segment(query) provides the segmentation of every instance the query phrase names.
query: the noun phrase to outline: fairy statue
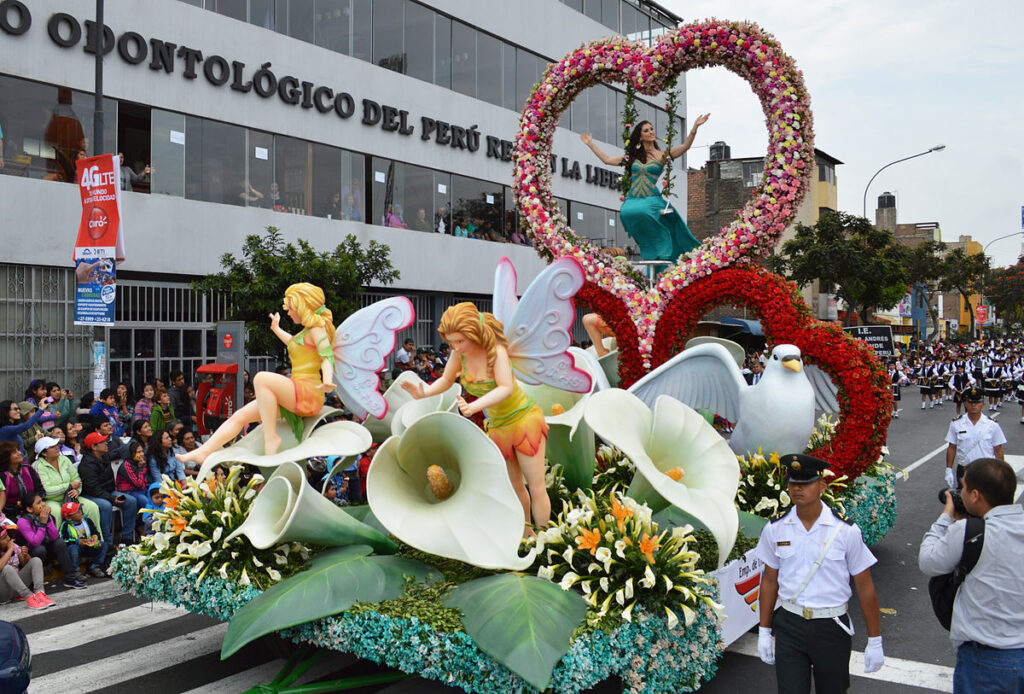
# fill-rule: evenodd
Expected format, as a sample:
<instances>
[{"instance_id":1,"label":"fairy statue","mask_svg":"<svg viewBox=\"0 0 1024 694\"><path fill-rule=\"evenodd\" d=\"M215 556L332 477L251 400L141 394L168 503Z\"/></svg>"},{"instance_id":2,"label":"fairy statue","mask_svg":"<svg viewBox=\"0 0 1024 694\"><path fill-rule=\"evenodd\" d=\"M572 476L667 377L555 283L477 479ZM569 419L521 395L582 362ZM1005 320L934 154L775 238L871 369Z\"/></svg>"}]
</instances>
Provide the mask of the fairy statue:
<instances>
[{"instance_id":1,"label":"fairy statue","mask_svg":"<svg viewBox=\"0 0 1024 694\"><path fill-rule=\"evenodd\" d=\"M414 317L411 303L405 297L394 297L375 303L352 314L336 330L331 311L325 305L325 294L321 288L308 283L296 283L287 288L282 306L288 317L303 328L294 336L280 327L280 313L270 314L271 330L286 345L292 369L290 377L270 372L258 372L253 379L255 400L234 412L201 446L179 458L182 462L203 462L208 455L233 440L247 424L275 422L279 416L287 421L299 440L303 429L302 418L319 414L324 404L326 394L337 389L345 405L361 420L371 414L379 418L385 415L388 405L379 392L378 372L395 345L395 334L412 323ZM283 444L275 426L263 426L264 455L274 455Z\"/></svg>"},{"instance_id":2,"label":"fairy statue","mask_svg":"<svg viewBox=\"0 0 1024 694\"><path fill-rule=\"evenodd\" d=\"M518 385L516 377L529 384L542 383L573 392L590 391L590 375L576 368L567 350L571 343L570 331L575 315L571 299L584 283L583 269L574 258L559 259L546 268L527 289L521 301L516 298L516 274L508 258L501 259L495 276L494 314L480 311L469 301L449 307L442 315L438 331L454 352L441 377L431 384L405 382L401 386L417 399L444 392L460 379L463 388L477 398L472 403L459 396L457 404L464 417L484 411L486 431L506 459L510 480L522 504L526 521L524 535L534 535L533 528L548 525L551 509L545 483L545 449L548 427L540 406Z\"/></svg>"}]
</instances>

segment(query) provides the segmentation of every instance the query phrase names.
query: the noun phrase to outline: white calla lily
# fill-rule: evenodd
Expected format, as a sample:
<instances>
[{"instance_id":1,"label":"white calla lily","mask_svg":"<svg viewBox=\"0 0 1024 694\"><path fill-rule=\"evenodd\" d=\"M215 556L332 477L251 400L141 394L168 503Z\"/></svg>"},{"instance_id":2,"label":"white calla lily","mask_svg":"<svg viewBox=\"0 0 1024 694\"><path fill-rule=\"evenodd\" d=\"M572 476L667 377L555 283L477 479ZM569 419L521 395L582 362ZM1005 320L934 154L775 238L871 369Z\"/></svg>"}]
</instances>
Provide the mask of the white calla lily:
<instances>
[{"instance_id":1,"label":"white calla lily","mask_svg":"<svg viewBox=\"0 0 1024 694\"><path fill-rule=\"evenodd\" d=\"M410 425L424 415L437 411L454 412L457 405L457 398L462 395L462 386L456 383L442 393L419 399L414 399L400 406L391 419L391 435L401 436ZM405 379L414 383L422 381L413 373L411 378Z\"/></svg>"},{"instance_id":2,"label":"white calla lily","mask_svg":"<svg viewBox=\"0 0 1024 694\"><path fill-rule=\"evenodd\" d=\"M701 521L715 537L719 549L718 566L723 565L733 546L738 528L738 516L734 503L740 474L738 461L727 443L700 414L671 397L662 395L656 399L653 412L637 397L623 390L614 389L595 394L587 404L585 418L597 435L623 452L638 468L627 494L630 498L647 503L655 512L672 504Z\"/></svg>"},{"instance_id":3,"label":"white calla lily","mask_svg":"<svg viewBox=\"0 0 1024 694\"><path fill-rule=\"evenodd\" d=\"M403 371L382 395L389 406L385 415L382 419L368 418L363 424L370 432L374 442L380 443L392 435L400 435L416 418L434 411L453 411L456 405L456 397L461 394L461 387L457 383L443 393L419 400L414 399L402 386L403 383L420 384L426 385L414 371ZM412 408L407 416L400 416L401 412L411 405Z\"/></svg>"},{"instance_id":4,"label":"white calla lily","mask_svg":"<svg viewBox=\"0 0 1024 694\"><path fill-rule=\"evenodd\" d=\"M497 446L471 421L450 412L434 412L418 419L400 436L392 436L379 447L367 476L367 496L374 515L393 535L420 550L470 563L484 568L524 570L532 564L535 551L524 557L517 555L525 521L523 508L509 480L506 463ZM442 469L453 490L444 500L435 496L428 478L428 469L436 470L435 465Z\"/></svg>"}]
</instances>

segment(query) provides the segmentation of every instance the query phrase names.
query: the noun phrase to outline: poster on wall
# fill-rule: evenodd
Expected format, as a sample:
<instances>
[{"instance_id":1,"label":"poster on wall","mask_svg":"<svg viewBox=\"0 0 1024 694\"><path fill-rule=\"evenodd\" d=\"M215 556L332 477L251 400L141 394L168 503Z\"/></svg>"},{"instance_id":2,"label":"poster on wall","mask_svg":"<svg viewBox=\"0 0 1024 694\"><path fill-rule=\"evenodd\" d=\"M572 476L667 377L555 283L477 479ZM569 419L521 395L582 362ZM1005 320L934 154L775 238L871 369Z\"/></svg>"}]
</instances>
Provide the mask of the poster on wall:
<instances>
[{"instance_id":1,"label":"poster on wall","mask_svg":"<svg viewBox=\"0 0 1024 694\"><path fill-rule=\"evenodd\" d=\"M116 263L125 260L124 231L121 212L120 161L116 155L106 154L78 160L76 168L82 203L82 213L73 255L75 263L75 325L114 325L114 303L116 296Z\"/></svg>"}]
</instances>

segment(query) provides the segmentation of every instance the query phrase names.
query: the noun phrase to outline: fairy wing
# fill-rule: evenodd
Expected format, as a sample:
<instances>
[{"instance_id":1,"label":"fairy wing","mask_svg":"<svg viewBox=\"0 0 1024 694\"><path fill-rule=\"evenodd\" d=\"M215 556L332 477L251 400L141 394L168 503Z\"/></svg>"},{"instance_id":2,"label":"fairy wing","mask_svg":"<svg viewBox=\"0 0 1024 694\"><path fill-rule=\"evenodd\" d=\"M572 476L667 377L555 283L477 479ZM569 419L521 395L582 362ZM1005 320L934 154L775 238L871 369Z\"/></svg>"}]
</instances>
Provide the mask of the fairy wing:
<instances>
[{"instance_id":1,"label":"fairy wing","mask_svg":"<svg viewBox=\"0 0 1024 694\"><path fill-rule=\"evenodd\" d=\"M379 391L378 372L385 367L385 360L396 346L396 334L410 325L414 319L413 304L406 297L392 297L372 304L353 313L337 328L334 343L335 377L341 399L360 421L372 414L379 419L384 417L389 407Z\"/></svg>"},{"instance_id":2,"label":"fairy wing","mask_svg":"<svg viewBox=\"0 0 1024 694\"><path fill-rule=\"evenodd\" d=\"M512 367L519 379L534 386L540 383L571 392L589 392L591 385L591 375L576 368L572 356L566 352L571 345L570 330L575 318L575 311L571 299L583 285L586 276L579 262L572 258L560 258L549 265L528 287L519 301L515 300L516 275L511 263L506 257L499 262L495 277L494 314L502 324L508 343L508 353Z\"/></svg>"}]
</instances>

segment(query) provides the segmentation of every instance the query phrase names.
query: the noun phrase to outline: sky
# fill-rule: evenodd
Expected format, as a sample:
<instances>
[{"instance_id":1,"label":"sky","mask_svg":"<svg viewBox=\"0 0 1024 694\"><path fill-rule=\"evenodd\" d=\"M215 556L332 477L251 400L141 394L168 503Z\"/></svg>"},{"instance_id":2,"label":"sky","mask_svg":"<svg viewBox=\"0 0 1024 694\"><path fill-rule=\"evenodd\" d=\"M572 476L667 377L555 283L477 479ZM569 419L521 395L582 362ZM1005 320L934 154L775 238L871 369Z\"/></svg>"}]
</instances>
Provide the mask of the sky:
<instances>
[{"instance_id":1,"label":"sky","mask_svg":"<svg viewBox=\"0 0 1024 694\"><path fill-rule=\"evenodd\" d=\"M1024 1L996 0L973 3L909 0L772 0L661 0L660 4L689 22L711 17L754 21L774 36L802 70L810 96L815 125L815 146L843 162L836 170L839 210L861 215L865 184L885 164L942 144L946 149L888 167L874 180L867 195L867 217L873 220L878 195L888 190L897 196L898 223L939 222L944 241L957 241L961 234L985 244L1009 233L1016 235L992 243L986 251L995 267L1014 264L1022 251L1022 213L1024 190ZM696 169L707 161L708 145L720 139L730 145L732 157L763 156L768 144L761 108L746 82L722 67L686 73L688 119L709 111L712 119L700 129L687 164Z\"/></svg>"}]
</instances>

